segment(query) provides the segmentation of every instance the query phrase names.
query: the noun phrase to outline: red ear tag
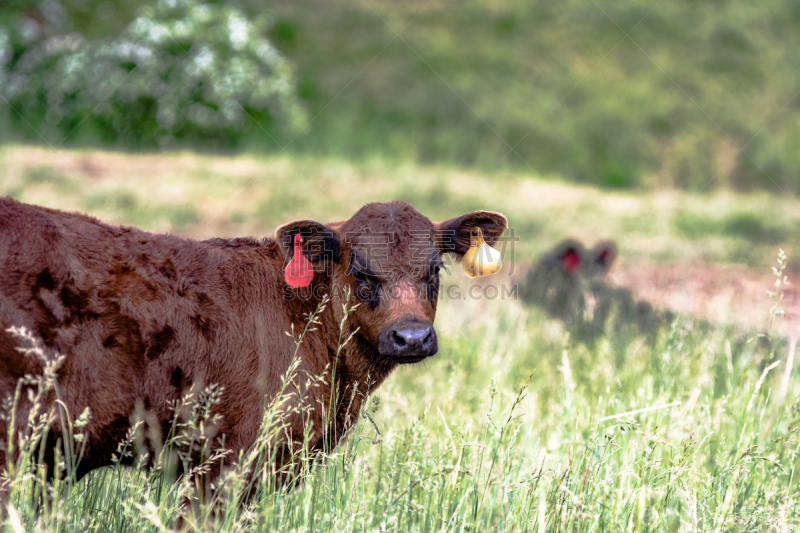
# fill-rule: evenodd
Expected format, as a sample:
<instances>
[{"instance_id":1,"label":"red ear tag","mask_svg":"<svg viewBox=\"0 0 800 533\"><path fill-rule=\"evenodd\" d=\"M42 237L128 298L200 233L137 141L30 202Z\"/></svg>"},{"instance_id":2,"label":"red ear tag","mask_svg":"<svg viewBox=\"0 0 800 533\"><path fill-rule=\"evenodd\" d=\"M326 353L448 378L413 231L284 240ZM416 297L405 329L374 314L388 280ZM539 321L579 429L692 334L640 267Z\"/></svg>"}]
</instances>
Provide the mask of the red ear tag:
<instances>
[{"instance_id":1,"label":"red ear tag","mask_svg":"<svg viewBox=\"0 0 800 533\"><path fill-rule=\"evenodd\" d=\"M567 275L572 275L580 266L581 260L579 255L575 251L570 249L566 252L562 258L562 265Z\"/></svg>"},{"instance_id":2,"label":"red ear tag","mask_svg":"<svg viewBox=\"0 0 800 533\"><path fill-rule=\"evenodd\" d=\"M303 239L300 234L296 234L294 239L293 252L292 258L285 269L285 283L292 288L300 288L308 286L312 281L314 274L313 266L303 253Z\"/></svg>"}]
</instances>

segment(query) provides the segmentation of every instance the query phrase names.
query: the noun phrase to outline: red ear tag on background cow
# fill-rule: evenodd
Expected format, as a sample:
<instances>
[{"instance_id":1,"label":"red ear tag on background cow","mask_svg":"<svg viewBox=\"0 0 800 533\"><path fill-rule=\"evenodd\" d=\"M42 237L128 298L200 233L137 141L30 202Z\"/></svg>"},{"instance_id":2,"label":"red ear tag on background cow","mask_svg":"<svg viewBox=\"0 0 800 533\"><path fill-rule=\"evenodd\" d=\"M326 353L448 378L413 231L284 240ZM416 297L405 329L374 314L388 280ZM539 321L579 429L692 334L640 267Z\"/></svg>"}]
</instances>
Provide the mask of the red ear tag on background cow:
<instances>
[{"instance_id":1,"label":"red ear tag on background cow","mask_svg":"<svg viewBox=\"0 0 800 533\"><path fill-rule=\"evenodd\" d=\"M308 286L312 281L314 273L313 266L304 254L302 245L304 240L300 234L296 234L294 238L293 255L289 263L285 269L285 282L292 288L300 288Z\"/></svg>"},{"instance_id":2,"label":"red ear tag on background cow","mask_svg":"<svg viewBox=\"0 0 800 533\"><path fill-rule=\"evenodd\" d=\"M579 268L581 263L581 259L578 253L574 250L570 249L563 255L562 260L562 264L563 268L567 275L571 275Z\"/></svg>"}]
</instances>

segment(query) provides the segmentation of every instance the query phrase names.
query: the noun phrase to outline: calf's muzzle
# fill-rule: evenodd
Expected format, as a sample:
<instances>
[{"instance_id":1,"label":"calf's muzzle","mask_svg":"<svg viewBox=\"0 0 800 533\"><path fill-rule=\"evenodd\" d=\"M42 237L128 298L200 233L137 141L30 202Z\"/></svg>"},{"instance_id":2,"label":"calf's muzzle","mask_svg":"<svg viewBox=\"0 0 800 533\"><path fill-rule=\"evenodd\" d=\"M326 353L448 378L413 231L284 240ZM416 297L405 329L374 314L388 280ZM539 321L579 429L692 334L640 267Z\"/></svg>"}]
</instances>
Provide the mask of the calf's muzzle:
<instances>
[{"instance_id":1,"label":"calf's muzzle","mask_svg":"<svg viewBox=\"0 0 800 533\"><path fill-rule=\"evenodd\" d=\"M436 333L431 323L420 321L411 321L389 325L381 334L379 340L379 350L382 355L390 358L399 363L414 363L433 355L438 351L438 345Z\"/></svg>"}]
</instances>

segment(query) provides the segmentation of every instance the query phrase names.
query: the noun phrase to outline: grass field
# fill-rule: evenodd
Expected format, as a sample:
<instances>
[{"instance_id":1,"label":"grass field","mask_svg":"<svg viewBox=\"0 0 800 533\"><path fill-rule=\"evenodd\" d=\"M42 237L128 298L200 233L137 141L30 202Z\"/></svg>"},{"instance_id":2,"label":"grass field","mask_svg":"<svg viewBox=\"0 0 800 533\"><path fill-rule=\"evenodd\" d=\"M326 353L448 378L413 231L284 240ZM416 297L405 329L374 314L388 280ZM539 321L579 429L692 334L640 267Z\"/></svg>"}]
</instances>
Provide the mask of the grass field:
<instances>
[{"instance_id":1,"label":"grass field","mask_svg":"<svg viewBox=\"0 0 800 533\"><path fill-rule=\"evenodd\" d=\"M245 509L234 505L222 486L215 518L189 518L181 527L211 531L739 531L797 531L800 524L800 484L797 480L800 419L800 378L783 338L755 337L725 326L680 320L642 338L630 328L608 333L591 346L570 340L562 325L513 300L441 300L436 322L442 349L430 362L399 369L383 385L348 443L310 471L303 485L289 492L263 490ZM335 161L217 157L183 154L146 156L9 147L0 152L0 192L28 202L86 212L111 222L192 236L270 235L277 224L299 217L328 221L347 217L365 202L404 198L435 220L480 208L504 212L521 239L516 260L526 263L563 236L618 239L623 254L650 260L738 262L769 270L781 245L790 253L800 251L795 230L800 214L795 199L716 192L702 197L665 190L633 195L503 174L489 176L441 167L388 167L379 163L356 165ZM64 483L52 490L52 501L36 512L30 496L38 485L33 472L21 478L14 513L5 520L8 531L165 531L176 528L182 500L193 489L185 483L171 483L155 472L120 467L103 469L74 484ZM448 282L464 281L459 270Z\"/></svg>"},{"instance_id":2,"label":"grass field","mask_svg":"<svg viewBox=\"0 0 800 533\"><path fill-rule=\"evenodd\" d=\"M297 218L311 218L324 222L346 219L368 201L406 200L433 220L443 220L478 208L504 212L520 240L515 249L515 260L529 263L558 240L570 235L591 243L602 238L615 238L627 260L737 263L768 270L780 245L791 258L800 255L800 201L792 197L762 193L742 194L720 191L702 195L670 190L621 192L571 184L552 178L500 172L488 176L478 172L443 166L391 165L376 161L356 164L334 160L302 159L292 155L237 157L204 156L188 152L166 155L135 155L111 152L51 150L37 147L12 146L0 149L0 192L26 202L89 213L111 223L137 226L150 231L168 231L197 239L218 236L271 236L278 225Z\"/></svg>"}]
</instances>

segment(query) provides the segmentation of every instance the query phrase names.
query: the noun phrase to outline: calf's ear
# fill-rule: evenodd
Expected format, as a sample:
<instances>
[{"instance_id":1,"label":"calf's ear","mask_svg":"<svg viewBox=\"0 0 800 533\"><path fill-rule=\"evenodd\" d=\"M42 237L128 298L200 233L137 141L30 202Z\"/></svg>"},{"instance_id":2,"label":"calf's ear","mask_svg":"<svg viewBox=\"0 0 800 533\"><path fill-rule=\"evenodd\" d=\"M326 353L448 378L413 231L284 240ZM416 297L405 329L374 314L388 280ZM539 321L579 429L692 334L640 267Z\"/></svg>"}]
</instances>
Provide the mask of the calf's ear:
<instances>
[{"instance_id":1,"label":"calf's ear","mask_svg":"<svg viewBox=\"0 0 800 533\"><path fill-rule=\"evenodd\" d=\"M595 273L603 275L607 273L613 264L617 256L617 247L613 241L601 241L596 244L589 254L589 259Z\"/></svg>"},{"instance_id":2,"label":"calf's ear","mask_svg":"<svg viewBox=\"0 0 800 533\"><path fill-rule=\"evenodd\" d=\"M507 218L499 213L484 211L477 211L436 224L437 234L437 244L441 253L454 252L459 258L466 253L470 246L470 233L473 228L478 227L482 229L485 242L493 247L508 227Z\"/></svg>"},{"instance_id":3,"label":"calf's ear","mask_svg":"<svg viewBox=\"0 0 800 533\"><path fill-rule=\"evenodd\" d=\"M275 235L275 239L280 246L287 262L293 256L295 235L300 234L303 238L303 252L307 259L313 263L318 263L324 260L330 260L338 264L340 257L340 241L338 233L332 229L318 222L307 220L301 220L288 223L277 228Z\"/></svg>"}]
</instances>

